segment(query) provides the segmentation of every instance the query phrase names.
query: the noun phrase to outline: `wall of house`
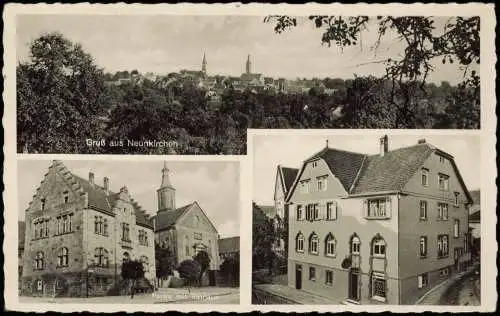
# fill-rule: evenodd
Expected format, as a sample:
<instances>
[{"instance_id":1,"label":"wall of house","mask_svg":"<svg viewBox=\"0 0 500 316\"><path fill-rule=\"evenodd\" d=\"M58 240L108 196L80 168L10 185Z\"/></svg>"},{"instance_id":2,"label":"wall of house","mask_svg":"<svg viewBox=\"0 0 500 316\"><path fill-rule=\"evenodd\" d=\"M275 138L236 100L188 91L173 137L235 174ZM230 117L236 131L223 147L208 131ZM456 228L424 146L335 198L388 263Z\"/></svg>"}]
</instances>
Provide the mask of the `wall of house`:
<instances>
[{"instance_id":1,"label":"wall of house","mask_svg":"<svg viewBox=\"0 0 500 316\"><path fill-rule=\"evenodd\" d=\"M391 201L388 209L390 216L386 219L366 219L365 214L365 204L366 198L355 198L345 199L346 193L340 182L329 170L324 160L319 160L314 169L309 162L299 180L312 178L310 193L305 194L296 189L290 200L288 253L289 259L289 286L295 287L295 270L294 265L298 263L303 265L303 288L325 296L339 295L338 300L346 300L348 295L347 270L341 267L341 263L350 254L350 239L356 233L361 241L360 247L361 303L377 303L369 298L370 287L369 276L372 269L385 270L387 285L387 304L398 304L399 291L397 283L398 271L398 239L397 235L398 223L398 197L394 195L388 197ZM326 220L326 212L320 213L319 220L310 221L306 220L297 220L297 214L296 209L298 204L318 203L322 205L328 202L337 202L337 220ZM386 259L371 258L371 242L378 233L386 241ZM325 255L325 239L330 232L337 241L335 257L329 257ZM309 265L318 266L321 270L321 282L308 282L307 275ZM308 239L312 232L317 234L319 238L318 254L310 254L308 250ZM328 182L326 191L318 193L314 179L319 176L328 174ZM324 285L324 272L327 268L334 270L334 279L338 278L332 287ZM303 253L296 251L296 236L300 231L305 237ZM305 215L305 205L302 211Z\"/></svg>"},{"instance_id":2,"label":"wall of house","mask_svg":"<svg viewBox=\"0 0 500 316\"><path fill-rule=\"evenodd\" d=\"M464 190L460 184L450 161L446 158L444 162L440 162L439 156L433 153L422 166L429 170L429 186L423 186L421 182L421 170L417 171L411 178L404 189L409 194L400 200L400 222L399 227L400 235L399 239L400 249L400 273L402 280L402 301L406 303L412 303L427 290L440 281L439 270L454 266L454 248L464 248L464 241L465 235L468 231L468 212L466 206L467 199ZM437 249L437 236L446 233L449 237L449 256L442 258L438 258ZM448 220L438 220L437 202L448 203ZM446 192L438 188L438 173L443 173L449 176L449 188ZM429 273L429 285L423 289L418 289L418 274ZM420 236L427 236L427 254L425 258L420 258ZM427 201L428 208L427 212L428 216L426 220L420 220L420 200ZM454 238L454 219L459 219L460 233L458 238ZM459 205L454 207L455 199L455 192L459 193ZM467 253L459 260L467 260L471 253Z\"/></svg>"}]
</instances>

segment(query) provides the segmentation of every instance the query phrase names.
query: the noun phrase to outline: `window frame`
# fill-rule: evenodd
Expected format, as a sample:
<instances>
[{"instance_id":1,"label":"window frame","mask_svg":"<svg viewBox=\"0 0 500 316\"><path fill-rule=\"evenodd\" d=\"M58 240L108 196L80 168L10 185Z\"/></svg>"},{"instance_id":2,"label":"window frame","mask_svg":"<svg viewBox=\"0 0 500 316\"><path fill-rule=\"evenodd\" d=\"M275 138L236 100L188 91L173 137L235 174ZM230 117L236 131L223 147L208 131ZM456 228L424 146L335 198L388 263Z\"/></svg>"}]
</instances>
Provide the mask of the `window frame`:
<instances>
[{"instance_id":1,"label":"window frame","mask_svg":"<svg viewBox=\"0 0 500 316\"><path fill-rule=\"evenodd\" d=\"M454 219L453 230L453 237L456 239L460 237L460 220L458 219Z\"/></svg>"},{"instance_id":2,"label":"window frame","mask_svg":"<svg viewBox=\"0 0 500 316\"><path fill-rule=\"evenodd\" d=\"M428 219L428 202L425 200L420 200L419 217L419 219L423 221ZM422 214L423 215L422 213L426 214L425 215L423 218Z\"/></svg>"},{"instance_id":3,"label":"window frame","mask_svg":"<svg viewBox=\"0 0 500 316\"><path fill-rule=\"evenodd\" d=\"M419 289L425 288L429 285L428 278L428 273L424 273L417 276L417 285Z\"/></svg>"},{"instance_id":4,"label":"window frame","mask_svg":"<svg viewBox=\"0 0 500 316\"><path fill-rule=\"evenodd\" d=\"M419 252L420 258L427 258L428 252L428 237L426 236L420 236L419 241ZM421 246L424 245L424 247Z\"/></svg>"},{"instance_id":5,"label":"window frame","mask_svg":"<svg viewBox=\"0 0 500 316\"><path fill-rule=\"evenodd\" d=\"M387 244L384 239L383 237L378 236L373 238L371 248L372 252L371 253L373 257L380 258L384 258L386 257L387 249Z\"/></svg>"},{"instance_id":6,"label":"window frame","mask_svg":"<svg viewBox=\"0 0 500 316\"><path fill-rule=\"evenodd\" d=\"M438 259L446 258L449 257L449 236L445 234L439 234L437 238L437 245Z\"/></svg>"},{"instance_id":7,"label":"window frame","mask_svg":"<svg viewBox=\"0 0 500 316\"><path fill-rule=\"evenodd\" d=\"M330 257L336 257L337 254L336 249L337 242L335 236L334 238L333 234L329 233L326 238L325 241L325 256ZM333 252L330 252L330 245L332 245Z\"/></svg>"},{"instance_id":8,"label":"window frame","mask_svg":"<svg viewBox=\"0 0 500 316\"><path fill-rule=\"evenodd\" d=\"M449 210L448 203L442 202L437 202L438 217L438 220L443 221L447 221L449 218ZM447 216L444 216L445 215Z\"/></svg>"},{"instance_id":9,"label":"window frame","mask_svg":"<svg viewBox=\"0 0 500 316\"><path fill-rule=\"evenodd\" d=\"M421 185L425 187L428 187L429 185L429 169L425 168L421 168ZM424 178L425 176L425 180L424 182Z\"/></svg>"},{"instance_id":10,"label":"window frame","mask_svg":"<svg viewBox=\"0 0 500 316\"><path fill-rule=\"evenodd\" d=\"M300 232L299 232L296 237L296 252L300 252L303 253L304 251L304 240L305 242L304 235ZM301 247L298 246L301 245Z\"/></svg>"},{"instance_id":11,"label":"window frame","mask_svg":"<svg viewBox=\"0 0 500 316\"><path fill-rule=\"evenodd\" d=\"M312 281L316 281L316 268L314 267L309 267L309 280Z\"/></svg>"},{"instance_id":12,"label":"window frame","mask_svg":"<svg viewBox=\"0 0 500 316\"><path fill-rule=\"evenodd\" d=\"M325 273L325 284L328 286L333 286L333 275L334 277L333 272L332 270L326 270ZM329 277L330 275L330 279Z\"/></svg>"},{"instance_id":13,"label":"window frame","mask_svg":"<svg viewBox=\"0 0 500 316\"><path fill-rule=\"evenodd\" d=\"M319 253L319 238L317 234L313 232L310 236L309 238L308 245L308 250L309 254L318 255ZM312 246L315 245L315 247ZM313 249L314 248L316 249Z\"/></svg>"},{"instance_id":14,"label":"window frame","mask_svg":"<svg viewBox=\"0 0 500 316\"><path fill-rule=\"evenodd\" d=\"M449 191L449 175L442 173L438 173L438 189L441 191ZM443 180L443 187L441 187L441 180Z\"/></svg>"}]
</instances>

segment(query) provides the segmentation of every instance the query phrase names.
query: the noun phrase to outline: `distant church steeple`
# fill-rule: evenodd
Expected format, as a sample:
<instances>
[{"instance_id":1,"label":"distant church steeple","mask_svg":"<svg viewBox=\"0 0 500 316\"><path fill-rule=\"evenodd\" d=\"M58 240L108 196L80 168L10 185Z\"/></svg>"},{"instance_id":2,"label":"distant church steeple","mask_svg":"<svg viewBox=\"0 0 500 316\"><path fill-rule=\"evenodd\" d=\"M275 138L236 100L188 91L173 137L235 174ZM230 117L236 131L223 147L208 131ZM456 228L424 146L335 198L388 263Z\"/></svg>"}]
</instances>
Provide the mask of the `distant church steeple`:
<instances>
[{"instance_id":1,"label":"distant church steeple","mask_svg":"<svg viewBox=\"0 0 500 316\"><path fill-rule=\"evenodd\" d=\"M252 64L250 58L250 54L249 54L247 59L246 66L246 72L247 74L251 74L252 72Z\"/></svg>"},{"instance_id":2,"label":"distant church steeple","mask_svg":"<svg viewBox=\"0 0 500 316\"><path fill-rule=\"evenodd\" d=\"M164 165L162 172L162 180L160 188L157 190L158 200L158 211L169 210L176 210L175 203L175 188L173 187L169 176L170 171L165 160Z\"/></svg>"},{"instance_id":3,"label":"distant church steeple","mask_svg":"<svg viewBox=\"0 0 500 316\"><path fill-rule=\"evenodd\" d=\"M207 71L206 66L207 68L207 63L205 54L204 52L202 63L202 71L205 75Z\"/></svg>"}]
</instances>

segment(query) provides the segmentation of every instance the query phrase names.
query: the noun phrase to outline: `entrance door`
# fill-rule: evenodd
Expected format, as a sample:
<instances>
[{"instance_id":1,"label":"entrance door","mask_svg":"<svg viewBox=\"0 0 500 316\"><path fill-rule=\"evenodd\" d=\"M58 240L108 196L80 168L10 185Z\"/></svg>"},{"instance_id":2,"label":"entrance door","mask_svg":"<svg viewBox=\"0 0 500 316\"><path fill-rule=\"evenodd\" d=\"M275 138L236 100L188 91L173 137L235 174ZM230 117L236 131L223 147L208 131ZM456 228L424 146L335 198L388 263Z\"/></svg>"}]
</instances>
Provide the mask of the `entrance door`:
<instances>
[{"instance_id":1,"label":"entrance door","mask_svg":"<svg viewBox=\"0 0 500 316\"><path fill-rule=\"evenodd\" d=\"M300 265L296 265L296 274L295 279L296 283L295 285L296 289L301 289L302 285L302 266Z\"/></svg>"},{"instance_id":2,"label":"entrance door","mask_svg":"<svg viewBox=\"0 0 500 316\"><path fill-rule=\"evenodd\" d=\"M359 270L356 268L351 268L350 272L349 273L349 284L348 288L349 288L348 298L357 301L359 301Z\"/></svg>"}]
</instances>

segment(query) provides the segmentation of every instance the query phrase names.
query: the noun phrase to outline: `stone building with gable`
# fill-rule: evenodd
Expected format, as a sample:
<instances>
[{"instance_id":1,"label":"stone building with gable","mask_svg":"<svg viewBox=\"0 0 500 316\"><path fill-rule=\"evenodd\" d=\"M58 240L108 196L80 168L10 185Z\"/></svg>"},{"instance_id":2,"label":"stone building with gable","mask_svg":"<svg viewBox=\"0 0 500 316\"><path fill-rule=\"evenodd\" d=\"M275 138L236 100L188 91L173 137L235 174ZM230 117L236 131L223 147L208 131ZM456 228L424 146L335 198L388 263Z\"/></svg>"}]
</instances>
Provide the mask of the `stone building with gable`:
<instances>
[{"instance_id":1,"label":"stone building with gable","mask_svg":"<svg viewBox=\"0 0 500 316\"><path fill-rule=\"evenodd\" d=\"M103 178L102 186L95 182L94 174L90 172L87 180L75 175L60 161L54 160L48 170L25 212L24 252L22 258L21 295L46 296L91 296L106 295L125 286L120 276L122 261L127 260L139 260L144 264L145 278L139 281L139 285L149 287L154 281L155 271L154 231L151 219L132 197L125 185L117 192L110 191L110 182L107 176Z\"/></svg>"}]
</instances>

